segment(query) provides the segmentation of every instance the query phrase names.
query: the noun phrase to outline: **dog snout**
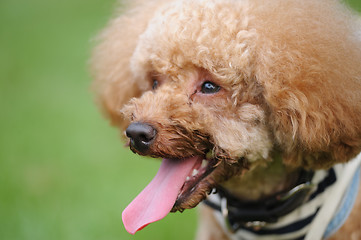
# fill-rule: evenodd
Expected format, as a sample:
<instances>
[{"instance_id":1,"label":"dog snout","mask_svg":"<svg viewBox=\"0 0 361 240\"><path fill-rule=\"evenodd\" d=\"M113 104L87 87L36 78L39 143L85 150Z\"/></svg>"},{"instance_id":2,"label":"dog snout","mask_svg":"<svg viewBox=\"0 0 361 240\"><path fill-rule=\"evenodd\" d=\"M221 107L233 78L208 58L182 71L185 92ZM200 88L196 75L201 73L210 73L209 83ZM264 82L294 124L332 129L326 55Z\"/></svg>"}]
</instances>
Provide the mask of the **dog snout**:
<instances>
[{"instance_id":1,"label":"dog snout","mask_svg":"<svg viewBox=\"0 0 361 240\"><path fill-rule=\"evenodd\" d=\"M145 123L137 122L133 123L131 123L126 130L126 136L130 139L130 143L131 147L135 149L138 153L142 154L146 154L150 146L155 138L157 134L157 132L155 128L149 124Z\"/></svg>"}]
</instances>

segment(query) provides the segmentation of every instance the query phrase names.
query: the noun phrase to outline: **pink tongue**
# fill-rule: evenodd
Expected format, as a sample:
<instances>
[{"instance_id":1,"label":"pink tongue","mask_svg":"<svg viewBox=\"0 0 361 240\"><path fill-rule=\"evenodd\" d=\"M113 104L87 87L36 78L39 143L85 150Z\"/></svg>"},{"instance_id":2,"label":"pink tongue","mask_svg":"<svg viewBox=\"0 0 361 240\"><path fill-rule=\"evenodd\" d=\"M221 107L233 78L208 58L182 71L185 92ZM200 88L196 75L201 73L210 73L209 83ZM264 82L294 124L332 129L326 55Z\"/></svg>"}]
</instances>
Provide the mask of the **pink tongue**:
<instances>
[{"instance_id":1,"label":"pink tongue","mask_svg":"<svg viewBox=\"0 0 361 240\"><path fill-rule=\"evenodd\" d=\"M148 185L127 207L122 214L123 223L127 231L131 234L135 234L137 231L142 229L151 223L159 220L165 217L171 210L177 198L178 194L184 183L188 174L189 174L195 164L200 157L192 157L192 158L181 160L177 160L163 159L159 170L154 178Z\"/></svg>"}]
</instances>

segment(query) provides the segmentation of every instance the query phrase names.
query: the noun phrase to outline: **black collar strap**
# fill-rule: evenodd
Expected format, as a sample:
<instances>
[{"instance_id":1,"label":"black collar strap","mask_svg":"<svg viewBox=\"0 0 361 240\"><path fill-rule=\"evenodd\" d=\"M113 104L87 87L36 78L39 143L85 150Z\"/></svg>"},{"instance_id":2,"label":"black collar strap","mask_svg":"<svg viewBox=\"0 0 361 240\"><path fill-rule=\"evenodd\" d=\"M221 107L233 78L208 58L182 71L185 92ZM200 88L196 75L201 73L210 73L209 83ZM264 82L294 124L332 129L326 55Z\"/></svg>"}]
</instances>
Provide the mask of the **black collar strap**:
<instances>
[{"instance_id":1,"label":"black collar strap","mask_svg":"<svg viewBox=\"0 0 361 240\"><path fill-rule=\"evenodd\" d=\"M255 230L260 229L268 223L275 223L279 218L288 214L304 203L309 198L310 194L314 188L314 186L311 182L314 173L310 171L302 171L299 179L295 187L288 191L274 195L274 196L264 200L255 202L242 202L224 189L218 186L216 190L221 200L219 205L206 199L203 202L212 208L221 212L230 231L235 232L241 227L252 228Z\"/></svg>"}]
</instances>

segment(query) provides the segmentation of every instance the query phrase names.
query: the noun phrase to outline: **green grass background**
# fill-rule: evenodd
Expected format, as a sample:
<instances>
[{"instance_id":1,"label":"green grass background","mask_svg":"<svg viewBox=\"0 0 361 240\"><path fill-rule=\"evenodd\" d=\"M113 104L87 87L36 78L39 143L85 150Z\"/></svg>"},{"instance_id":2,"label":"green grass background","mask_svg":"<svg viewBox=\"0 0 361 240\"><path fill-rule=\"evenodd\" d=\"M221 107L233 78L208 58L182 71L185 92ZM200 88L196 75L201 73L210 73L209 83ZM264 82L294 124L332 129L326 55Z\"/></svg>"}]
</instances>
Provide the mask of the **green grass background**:
<instances>
[{"instance_id":1,"label":"green grass background","mask_svg":"<svg viewBox=\"0 0 361 240\"><path fill-rule=\"evenodd\" d=\"M160 164L158 161L138 157L123 147L117 130L109 126L95 107L89 87L91 80L87 67L87 63L92 45L91 40L104 25L111 14L116 0L19 0L0 0L0 240L58 240L156 239L193 239L196 226L196 210L188 210L183 213L169 214L165 219L149 226L134 236L130 235L124 230L121 219L121 212L154 176ZM349 0L356 9L361 10L361 0Z\"/></svg>"}]
</instances>

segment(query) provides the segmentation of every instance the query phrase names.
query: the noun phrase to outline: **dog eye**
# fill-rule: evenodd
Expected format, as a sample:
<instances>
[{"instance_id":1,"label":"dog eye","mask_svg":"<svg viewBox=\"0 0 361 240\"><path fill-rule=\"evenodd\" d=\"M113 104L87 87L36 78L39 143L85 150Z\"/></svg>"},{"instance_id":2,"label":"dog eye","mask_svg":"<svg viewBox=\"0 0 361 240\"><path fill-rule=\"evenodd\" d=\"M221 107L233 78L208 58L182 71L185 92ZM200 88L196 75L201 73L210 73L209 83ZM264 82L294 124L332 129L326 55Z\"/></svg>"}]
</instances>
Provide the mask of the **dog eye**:
<instances>
[{"instance_id":1,"label":"dog eye","mask_svg":"<svg viewBox=\"0 0 361 240\"><path fill-rule=\"evenodd\" d=\"M220 86L219 86L212 82L208 81L207 81L203 83L201 87L201 92L205 94L213 94L217 92L221 89Z\"/></svg>"},{"instance_id":2,"label":"dog eye","mask_svg":"<svg viewBox=\"0 0 361 240\"><path fill-rule=\"evenodd\" d=\"M153 78L153 83L152 88L153 90L157 89L158 85L158 80L154 79Z\"/></svg>"}]
</instances>

